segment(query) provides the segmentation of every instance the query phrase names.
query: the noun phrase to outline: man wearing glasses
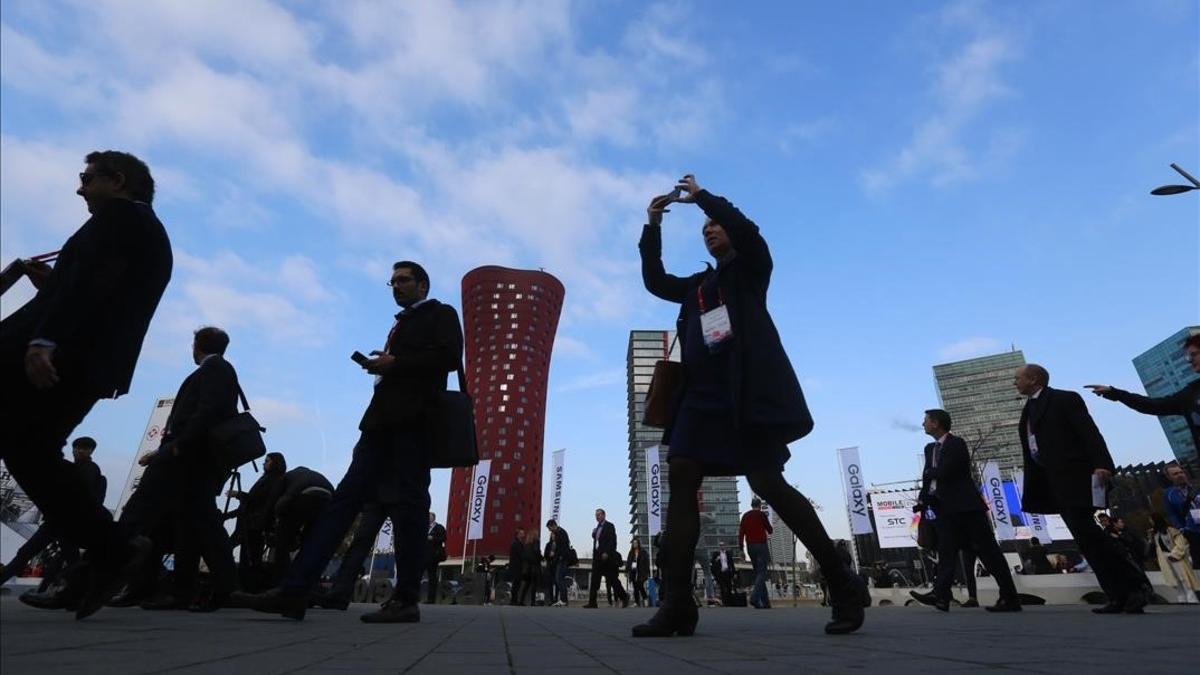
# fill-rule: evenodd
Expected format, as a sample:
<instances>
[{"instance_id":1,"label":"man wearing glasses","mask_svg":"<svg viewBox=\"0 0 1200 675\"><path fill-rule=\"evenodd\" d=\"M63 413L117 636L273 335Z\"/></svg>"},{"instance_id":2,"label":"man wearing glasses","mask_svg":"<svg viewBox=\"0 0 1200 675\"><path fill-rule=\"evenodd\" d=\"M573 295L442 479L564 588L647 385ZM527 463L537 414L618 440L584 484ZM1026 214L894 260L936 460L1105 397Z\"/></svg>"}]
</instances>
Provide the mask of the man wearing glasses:
<instances>
[{"instance_id":1,"label":"man wearing glasses","mask_svg":"<svg viewBox=\"0 0 1200 675\"><path fill-rule=\"evenodd\" d=\"M361 437L354 449L351 464L327 506L289 568L280 587L245 599L252 608L302 621L309 601L309 593L366 501L375 500L380 488L386 485L396 499L393 518L397 573L395 592L379 611L361 617L367 623L419 622L418 598L428 524L430 469L429 421L439 393L445 391L447 374L459 369L464 341L456 310L428 296L430 278L419 264L405 260L394 264L390 285L395 302L402 308L389 332L383 350L371 352L372 358L361 361L361 366L375 377L374 394L360 423Z\"/></svg>"},{"instance_id":2,"label":"man wearing glasses","mask_svg":"<svg viewBox=\"0 0 1200 675\"><path fill-rule=\"evenodd\" d=\"M0 324L0 381L4 389L0 412L0 458L65 542L88 549L87 564L65 591L49 597L32 598L29 604L50 608L75 607L77 619L93 614L121 588L127 568L144 556L149 543L118 528L107 509L93 499L84 479L62 456L66 439L99 400L127 394L146 331L171 276L173 258L167 233L151 207L155 184L146 164L133 155L116 151L88 153L78 192L92 215L64 244L53 269L30 265L25 270L39 292Z\"/></svg>"}]
</instances>

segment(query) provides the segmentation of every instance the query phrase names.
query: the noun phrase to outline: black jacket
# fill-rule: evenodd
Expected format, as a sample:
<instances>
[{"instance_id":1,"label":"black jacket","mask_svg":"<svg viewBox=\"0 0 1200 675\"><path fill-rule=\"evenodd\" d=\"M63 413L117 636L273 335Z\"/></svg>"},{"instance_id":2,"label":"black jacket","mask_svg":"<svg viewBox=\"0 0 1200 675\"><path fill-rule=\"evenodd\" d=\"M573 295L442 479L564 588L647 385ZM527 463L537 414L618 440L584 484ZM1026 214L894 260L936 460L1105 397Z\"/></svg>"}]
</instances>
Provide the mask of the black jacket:
<instances>
[{"instance_id":1,"label":"black jacket","mask_svg":"<svg viewBox=\"0 0 1200 675\"><path fill-rule=\"evenodd\" d=\"M444 526L436 522L427 536L425 548L425 560L427 565L446 560L447 556L446 551L446 542L447 534Z\"/></svg>"},{"instance_id":2,"label":"black jacket","mask_svg":"<svg viewBox=\"0 0 1200 675\"><path fill-rule=\"evenodd\" d=\"M408 312L399 314L386 351L397 359L392 369L383 375L375 387L371 401L358 427L363 431L398 428L427 418L436 402L438 393L446 391L446 375L460 367L463 348L463 336L457 312L453 308L431 298Z\"/></svg>"},{"instance_id":3,"label":"black jacket","mask_svg":"<svg viewBox=\"0 0 1200 675\"><path fill-rule=\"evenodd\" d=\"M626 560L626 573L628 577L637 581L644 580L649 576L650 566L650 561L648 552L643 548L638 547L635 559L632 548ZM633 568L636 561L636 570Z\"/></svg>"},{"instance_id":4,"label":"black jacket","mask_svg":"<svg viewBox=\"0 0 1200 675\"><path fill-rule=\"evenodd\" d=\"M1088 508L1092 506L1091 477L1096 468L1114 471L1114 465L1104 440L1090 415L1082 398L1078 393L1045 387L1038 399L1029 399L1021 415L1018 428L1024 456L1024 489L1022 493L1022 509L1028 513L1057 514L1064 508ZM1027 432L1032 427L1039 451L1039 460L1035 462L1030 451Z\"/></svg>"},{"instance_id":5,"label":"black jacket","mask_svg":"<svg viewBox=\"0 0 1200 675\"><path fill-rule=\"evenodd\" d=\"M1175 393L1169 396L1152 398L1117 389L1111 389L1103 395L1107 399L1119 401L1137 412L1158 416L1178 415L1184 417L1196 448L1200 450L1200 378L1197 378Z\"/></svg>"},{"instance_id":6,"label":"black jacket","mask_svg":"<svg viewBox=\"0 0 1200 675\"><path fill-rule=\"evenodd\" d=\"M208 434L213 427L237 413L238 397L237 375L232 365L220 355L210 355L183 381L176 395L166 424L162 443L164 447L175 446L179 451L179 456L189 456L194 460L209 458Z\"/></svg>"},{"instance_id":7,"label":"black jacket","mask_svg":"<svg viewBox=\"0 0 1200 675\"><path fill-rule=\"evenodd\" d=\"M149 206L118 198L105 203L65 243L51 273L36 296L0 323L0 359L22 359L29 342L39 338L57 344L53 359L62 381L59 385L103 398L120 396L128 390L147 329L170 278L173 262L170 243L162 224Z\"/></svg>"},{"instance_id":8,"label":"black jacket","mask_svg":"<svg viewBox=\"0 0 1200 675\"><path fill-rule=\"evenodd\" d=\"M617 551L617 543L615 527L611 522L606 520L601 524L597 526L601 529L597 538L593 533L593 557L597 562L602 554L608 554L609 558L608 562L615 560Z\"/></svg>"},{"instance_id":9,"label":"black jacket","mask_svg":"<svg viewBox=\"0 0 1200 675\"><path fill-rule=\"evenodd\" d=\"M280 494L272 508L277 515L286 513L295 499L305 491L311 488L321 488L332 495L334 487L326 477L319 473L304 466L300 466L286 472L278 487Z\"/></svg>"},{"instance_id":10,"label":"black jacket","mask_svg":"<svg viewBox=\"0 0 1200 675\"><path fill-rule=\"evenodd\" d=\"M724 552L727 556L729 569L721 569L720 558L721 550L714 551L710 557L710 569L714 577L726 575L733 575L736 569L735 567L737 559L735 553L731 550L725 548Z\"/></svg>"},{"instance_id":11,"label":"black jacket","mask_svg":"<svg viewBox=\"0 0 1200 675\"><path fill-rule=\"evenodd\" d=\"M936 514L944 514L988 510L972 477L969 451L964 440L952 434L948 434L942 448L940 461L937 467L933 467L933 453L936 443L930 443L925 446L925 465L922 478L922 484L918 499L920 504L932 507ZM936 486L931 495L931 486L936 479Z\"/></svg>"},{"instance_id":12,"label":"black jacket","mask_svg":"<svg viewBox=\"0 0 1200 675\"><path fill-rule=\"evenodd\" d=\"M274 471L262 475L242 498L238 509L229 513L226 517L238 517L238 530L249 531L264 531L273 520L273 513L274 505L284 489L285 471Z\"/></svg>"},{"instance_id":13,"label":"black jacket","mask_svg":"<svg viewBox=\"0 0 1200 675\"><path fill-rule=\"evenodd\" d=\"M74 462L74 465L84 478L88 485L90 494L94 499L96 503L103 504L106 497L107 487L107 480L95 462L89 459Z\"/></svg>"},{"instance_id":14,"label":"black jacket","mask_svg":"<svg viewBox=\"0 0 1200 675\"><path fill-rule=\"evenodd\" d=\"M736 253L734 259L717 267L718 286L728 308L733 334L729 388L734 407L734 421L739 426L762 427L771 439L786 443L802 438L813 429L813 421L799 383L767 308L766 299L773 263L768 247L757 226L725 199L701 190L696 196L696 202L710 218L722 225ZM647 225L644 229L639 245L644 285L649 292L662 299L682 305L677 321L677 332L682 342L686 338L684 310L686 297L695 292L712 268L683 278L666 273L662 261L661 227ZM668 426L664 433L664 443L670 440L671 430ZM675 407L683 400L681 391Z\"/></svg>"},{"instance_id":15,"label":"black jacket","mask_svg":"<svg viewBox=\"0 0 1200 675\"><path fill-rule=\"evenodd\" d=\"M559 526L552 534L548 547L549 552L547 556L547 560L553 560L556 565L561 560L569 560L571 544L569 535L565 529Z\"/></svg>"},{"instance_id":16,"label":"black jacket","mask_svg":"<svg viewBox=\"0 0 1200 675\"><path fill-rule=\"evenodd\" d=\"M508 571L511 579L515 579L520 578L523 574L525 550L524 543L514 538L510 545L508 565Z\"/></svg>"}]
</instances>

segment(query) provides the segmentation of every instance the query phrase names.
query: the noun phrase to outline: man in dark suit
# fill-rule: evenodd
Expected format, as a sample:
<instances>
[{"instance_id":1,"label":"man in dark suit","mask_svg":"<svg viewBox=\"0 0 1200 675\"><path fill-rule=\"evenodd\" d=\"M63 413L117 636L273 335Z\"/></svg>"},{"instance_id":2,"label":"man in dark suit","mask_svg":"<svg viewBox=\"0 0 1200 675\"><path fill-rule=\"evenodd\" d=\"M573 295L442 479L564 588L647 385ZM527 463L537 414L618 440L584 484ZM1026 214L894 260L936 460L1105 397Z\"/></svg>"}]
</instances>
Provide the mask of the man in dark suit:
<instances>
[{"instance_id":1,"label":"man in dark suit","mask_svg":"<svg viewBox=\"0 0 1200 675\"><path fill-rule=\"evenodd\" d=\"M710 555L710 568L719 588L722 605L732 605L733 590L735 574L735 554L726 546L725 542L720 542L718 549Z\"/></svg>"},{"instance_id":2,"label":"man in dark suit","mask_svg":"<svg viewBox=\"0 0 1200 675\"><path fill-rule=\"evenodd\" d=\"M161 468L160 472L147 471L138 489L154 495L137 503L140 514L130 513L128 520L141 523L146 532L153 532L160 527L163 516L172 512L176 558L173 593L142 604L147 609L193 608L199 611L209 611L220 606L237 587L236 570L230 540L215 502L230 468L220 465L208 436L215 426L236 414L240 390L235 369L224 357L230 338L221 328L209 326L195 331L191 356L197 367L182 383L175 397L159 448L141 460ZM204 558L213 578L212 595L203 599L195 597L200 556Z\"/></svg>"},{"instance_id":3,"label":"man in dark suit","mask_svg":"<svg viewBox=\"0 0 1200 675\"><path fill-rule=\"evenodd\" d=\"M349 466L332 499L289 568L281 587L260 595L244 598L253 608L299 620L304 617L311 590L365 502L374 499L382 483L391 483L396 491L400 515L393 523L397 561L397 579L394 593L380 611L362 616L365 622L419 622L418 599L430 500L429 492L431 455L429 420L446 385L447 375L461 366L463 338L456 310L428 296L429 276L417 262L395 262L390 283L394 300L404 310L397 315L383 351L375 351L363 367L376 378L374 395L359 425L361 434Z\"/></svg>"},{"instance_id":4,"label":"man in dark suit","mask_svg":"<svg viewBox=\"0 0 1200 675\"><path fill-rule=\"evenodd\" d=\"M1025 475L1021 506L1026 513L1060 514L1083 555L1090 564L1110 602L1096 613L1141 613L1148 600L1149 585L1144 573L1129 560L1119 543L1103 533L1094 520L1093 480L1107 486L1115 467L1104 440L1091 417L1081 396L1074 392L1049 388L1049 372L1038 364L1027 364L1016 371L1014 385L1020 394L1028 398L1019 420L1019 432L1023 450Z\"/></svg>"},{"instance_id":5,"label":"man in dark suit","mask_svg":"<svg viewBox=\"0 0 1200 675\"><path fill-rule=\"evenodd\" d=\"M595 514L597 525L592 532L593 540L592 571L589 586L589 602L583 607L590 608L597 608L597 597L600 579L604 578L609 588L615 592L618 601L626 608L630 601L619 579L616 531L612 523L606 521L606 513L604 509L596 509Z\"/></svg>"},{"instance_id":6,"label":"man in dark suit","mask_svg":"<svg viewBox=\"0 0 1200 675\"><path fill-rule=\"evenodd\" d=\"M171 275L172 257L168 236L151 207L155 184L146 165L135 156L115 151L89 153L77 193L85 200L92 217L66 241L51 272L29 271L38 291L36 296L0 323L0 380L3 384L3 400L0 409L0 459L64 541L88 549L88 565L76 579L69 605L77 605L77 619L97 611L121 586L131 559L144 557L148 544L117 527L107 509L93 499L86 480L61 455L66 439L99 399L116 397L127 392L146 331Z\"/></svg>"},{"instance_id":7,"label":"man in dark suit","mask_svg":"<svg viewBox=\"0 0 1200 675\"><path fill-rule=\"evenodd\" d=\"M90 437L82 436L71 442L75 469L83 475L89 487L92 498L98 503L103 504L107 490L107 481L91 457L97 445L96 441ZM59 538L55 533L54 528L47 523L43 523L18 550L12 560L6 565L0 565L0 585L22 572L30 560ZM59 554L65 567L73 564L79 557L79 548L68 543L59 541Z\"/></svg>"},{"instance_id":8,"label":"man in dark suit","mask_svg":"<svg viewBox=\"0 0 1200 675\"><path fill-rule=\"evenodd\" d=\"M509 559L507 565L507 573L510 584L510 605L518 605L524 573L524 550L526 534L524 528L518 528L510 545Z\"/></svg>"},{"instance_id":9,"label":"man in dark suit","mask_svg":"<svg viewBox=\"0 0 1200 675\"><path fill-rule=\"evenodd\" d=\"M445 527L437 522L435 513L429 512L429 523L427 531L424 557L425 573L427 581L427 604L436 604L439 579L439 564L447 559L446 546L446 532Z\"/></svg>"},{"instance_id":10,"label":"man in dark suit","mask_svg":"<svg viewBox=\"0 0 1200 675\"><path fill-rule=\"evenodd\" d=\"M924 432L935 440L924 447L925 459L921 489L914 510L918 512L932 511L937 532L939 559L933 594L911 593L913 597L942 611L948 611L955 571L960 559L960 551L973 549L995 579L999 589L999 598L996 604L985 609L994 612L1013 612L1022 610L1008 565L994 537L987 515L987 508L971 476L970 453L964 440L950 433L952 418L944 409L926 410L923 424ZM974 564L964 574L974 575Z\"/></svg>"}]
</instances>

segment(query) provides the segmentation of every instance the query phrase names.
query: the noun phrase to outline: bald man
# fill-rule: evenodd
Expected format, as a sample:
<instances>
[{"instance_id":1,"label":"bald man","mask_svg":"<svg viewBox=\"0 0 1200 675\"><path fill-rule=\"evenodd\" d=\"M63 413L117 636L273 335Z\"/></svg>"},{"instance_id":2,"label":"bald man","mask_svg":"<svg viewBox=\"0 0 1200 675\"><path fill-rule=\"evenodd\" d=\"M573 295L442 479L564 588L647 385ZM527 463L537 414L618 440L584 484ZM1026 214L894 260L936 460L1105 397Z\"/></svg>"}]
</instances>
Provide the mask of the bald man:
<instances>
[{"instance_id":1,"label":"bald man","mask_svg":"<svg viewBox=\"0 0 1200 675\"><path fill-rule=\"evenodd\" d=\"M1013 385L1027 400L1019 422L1019 434L1023 449L1025 474L1021 508L1027 513L1060 514L1071 532L1081 552L1090 564L1109 600L1108 604L1092 611L1105 614L1129 613L1140 614L1148 601L1149 582L1118 542L1104 533L1095 523L1092 487L1094 478L1107 485L1115 468L1105 442L1079 393L1049 388L1049 372L1039 364L1029 364L1017 369Z\"/></svg>"}]
</instances>

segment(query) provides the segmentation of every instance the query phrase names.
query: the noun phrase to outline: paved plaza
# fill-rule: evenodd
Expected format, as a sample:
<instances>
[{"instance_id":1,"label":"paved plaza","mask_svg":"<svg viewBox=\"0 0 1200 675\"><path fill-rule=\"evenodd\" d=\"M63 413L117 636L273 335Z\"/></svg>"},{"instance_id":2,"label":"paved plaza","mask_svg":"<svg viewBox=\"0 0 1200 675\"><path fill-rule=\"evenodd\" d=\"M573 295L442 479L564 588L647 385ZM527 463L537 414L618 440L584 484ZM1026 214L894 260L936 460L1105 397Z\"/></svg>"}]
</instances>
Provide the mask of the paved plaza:
<instances>
[{"instance_id":1,"label":"paved plaza","mask_svg":"<svg viewBox=\"0 0 1200 675\"><path fill-rule=\"evenodd\" d=\"M703 609L696 637L632 640L629 627L652 613L646 609L443 606L423 607L422 624L366 626L357 617L372 606L356 605L346 612L314 610L300 623L239 609L207 614L149 612L137 609L106 609L90 619L76 622L67 612L34 611L7 594L0 601L0 670L6 675L29 673L319 673L326 672L474 674L509 673L656 673L869 672L884 675L912 672L946 673L991 670L1046 673L1083 672L1189 672L1196 666L1200 606L1155 606L1143 616L1097 616L1081 605L1033 607L1018 615L992 615L980 609L957 609L945 616L925 607L871 607L865 628L855 635L832 637L821 633L828 611L819 607L777 608L767 611L738 608Z\"/></svg>"}]
</instances>

